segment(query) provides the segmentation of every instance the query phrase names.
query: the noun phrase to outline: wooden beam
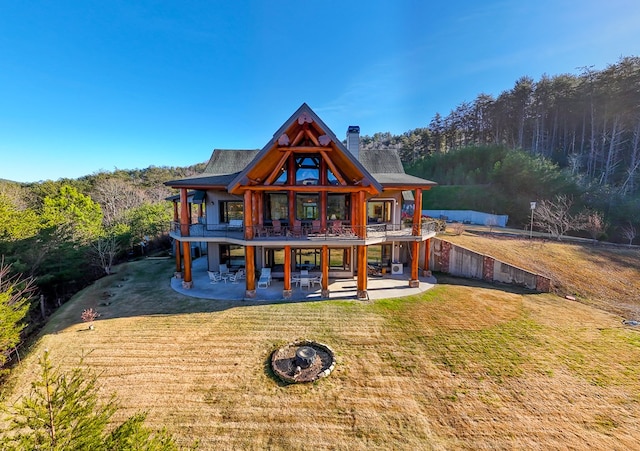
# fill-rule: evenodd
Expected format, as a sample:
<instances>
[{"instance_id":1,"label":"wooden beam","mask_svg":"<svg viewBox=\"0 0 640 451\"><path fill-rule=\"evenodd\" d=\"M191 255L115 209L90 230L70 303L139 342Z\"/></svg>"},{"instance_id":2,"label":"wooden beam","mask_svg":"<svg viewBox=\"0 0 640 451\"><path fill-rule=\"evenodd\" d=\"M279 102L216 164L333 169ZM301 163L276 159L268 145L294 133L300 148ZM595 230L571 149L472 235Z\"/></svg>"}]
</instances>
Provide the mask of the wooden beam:
<instances>
[{"instance_id":1,"label":"wooden beam","mask_svg":"<svg viewBox=\"0 0 640 451\"><path fill-rule=\"evenodd\" d=\"M430 244L431 240L428 238L425 242L425 251L423 267L425 271L429 271L430 257Z\"/></svg>"},{"instance_id":2,"label":"wooden beam","mask_svg":"<svg viewBox=\"0 0 640 451\"><path fill-rule=\"evenodd\" d=\"M312 133L310 129L306 128L304 131L305 135L313 142L315 146L320 146L320 144L316 136Z\"/></svg>"},{"instance_id":3,"label":"wooden beam","mask_svg":"<svg viewBox=\"0 0 640 451\"><path fill-rule=\"evenodd\" d=\"M271 174L268 176L264 183L264 185L271 185L277 178L280 172L280 170L283 166L287 160L287 159L291 153L290 149L287 153L286 151L279 160Z\"/></svg>"},{"instance_id":4,"label":"wooden beam","mask_svg":"<svg viewBox=\"0 0 640 451\"><path fill-rule=\"evenodd\" d=\"M336 167L332 161L324 150L321 150L320 153L323 159L329 167L332 172L338 180L341 185L347 185L346 181L345 180L340 172Z\"/></svg>"},{"instance_id":5,"label":"wooden beam","mask_svg":"<svg viewBox=\"0 0 640 451\"><path fill-rule=\"evenodd\" d=\"M373 194L377 194L377 191L372 187L365 187L346 185L330 185L326 186L318 185L256 185L248 187L239 187L233 194L241 193L246 190L261 191L265 191L269 192L278 191L309 192L323 192L321 191L346 193L355 192L364 192Z\"/></svg>"},{"instance_id":6,"label":"wooden beam","mask_svg":"<svg viewBox=\"0 0 640 451\"><path fill-rule=\"evenodd\" d=\"M411 274L410 283L412 282L419 281L419 249L420 241L412 241L411 244L412 255L413 257L411 261Z\"/></svg>"},{"instance_id":7,"label":"wooden beam","mask_svg":"<svg viewBox=\"0 0 640 451\"><path fill-rule=\"evenodd\" d=\"M357 269L357 295L358 299L365 299L367 296L367 280L368 276L367 253L367 246L359 245L357 248Z\"/></svg>"},{"instance_id":8,"label":"wooden beam","mask_svg":"<svg viewBox=\"0 0 640 451\"><path fill-rule=\"evenodd\" d=\"M253 231L254 233L253 222L252 191L247 189L244 193L244 209L243 207L244 215L244 235L246 240L250 240L253 239Z\"/></svg>"},{"instance_id":9,"label":"wooden beam","mask_svg":"<svg viewBox=\"0 0 640 451\"><path fill-rule=\"evenodd\" d=\"M322 246L321 255L322 278L321 289L326 292L328 289L329 267L330 266L329 255L329 250L327 245Z\"/></svg>"},{"instance_id":10,"label":"wooden beam","mask_svg":"<svg viewBox=\"0 0 640 451\"><path fill-rule=\"evenodd\" d=\"M304 130L302 129L301 128L292 142L291 142L290 146L296 146L302 139L304 135Z\"/></svg>"},{"instance_id":11,"label":"wooden beam","mask_svg":"<svg viewBox=\"0 0 640 451\"><path fill-rule=\"evenodd\" d=\"M181 236L186 237L184 236L189 236L189 207L190 205L188 201L187 190L186 188L181 188L180 193L180 201L181 205L180 222Z\"/></svg>"},{"instance_id":12,"label":"wooden beam","mask_svg":"<svg viewBox=\"0 0 640 451\"><path fill-rule=\"evenodd\" d=\"M281 152L293 151L297 153L313 153L328 152L333 151L331 147L312 146L308 146L286 147L278 146L276 149Z\"/></svg>"},{"instance_id":13,"label":"wooden beam","mask_svg":"<svg viewBox=\"0 0 640 451\"><path fill-rule=\"evenodd\" d=\"M181 251L181 243L178 239L175 242L175 247L176 267L176 273L180 273L182 272Z\"/></svg>"},{"instance_id":14,"label":"wooden beam","mask_svg":"<svg viewBox=\"0 0 640 451\"><path fill-rule=\"evenodd\" d=\"M422 190L419 188L415 190L414 208L413 221L413 235L421 235L421 228L422 206Z\"/></svg>"}]
</instances>

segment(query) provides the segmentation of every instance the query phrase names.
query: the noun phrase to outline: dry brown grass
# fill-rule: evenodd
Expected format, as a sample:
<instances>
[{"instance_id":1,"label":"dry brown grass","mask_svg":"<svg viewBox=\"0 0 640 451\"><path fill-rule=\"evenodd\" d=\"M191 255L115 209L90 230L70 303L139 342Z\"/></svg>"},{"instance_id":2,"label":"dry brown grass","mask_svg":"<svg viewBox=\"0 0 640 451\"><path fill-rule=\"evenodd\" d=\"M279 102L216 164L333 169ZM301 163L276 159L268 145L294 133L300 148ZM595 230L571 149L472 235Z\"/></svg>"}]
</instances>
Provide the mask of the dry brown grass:
<instances>
[{"instance_id":1,"label":"dry brown grass","mask_svg":"<svg viewBox=\"0 0 640 451\"><path fill-rule=\"evenodd\" d=\"M144 261L122 267L118 275L103 280L63 307L13 377L12 400L24 391L37 369L35 361L44 348L49 348L53 359L65 366L75 366L81 352L90 352L84 362L99 373L104 395L115 392L122 403L121 416L146 409L150 426L166 426L185 443L198 438L202 449L517 449L633 449L640 440L637 419L640 415L640 337L637 331L624 328L616 316L551 294L528 294L477 283L443 279L441 285L419 297L372 302L342 301L267 304L223 303L185 298L167 288L172 263ZM337 367L330 377L309 385L283 385L273 378L268 367L268 355L281 344L303 338L327 343L336 351ZM103 315L88 332L79 315L86 307L96 307ZM107 291L111 305L100 306Z\"/></svg>"},{"instance_id":2,"label":"dry brown grass","mask_svg":"<svg viewBox=\"0 0 640 451\"><path fill-rule=\"evenodd\" d=\"M531 270L550 277L558 294L575 296L581 301L627 318L640 319L640 249L588 243L574 243L511 237L482 234L467 231L463 235L447 234L441 238L523 268Z\"/></svg>"}]
</instances>

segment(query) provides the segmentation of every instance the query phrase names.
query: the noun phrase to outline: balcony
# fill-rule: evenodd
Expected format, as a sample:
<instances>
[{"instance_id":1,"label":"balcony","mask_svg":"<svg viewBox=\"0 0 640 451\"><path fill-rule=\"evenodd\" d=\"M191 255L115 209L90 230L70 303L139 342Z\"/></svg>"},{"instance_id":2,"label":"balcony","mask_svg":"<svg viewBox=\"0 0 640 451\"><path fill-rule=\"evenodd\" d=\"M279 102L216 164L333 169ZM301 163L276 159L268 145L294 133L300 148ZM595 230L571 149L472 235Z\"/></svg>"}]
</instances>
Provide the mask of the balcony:
<instances>
[{"instance_id":1,"label":"balcony","mask_svg":"<svg viewBox=\"0 0 640 451\"><path fill-rule=\"evenodd\" d=\"M339 227L331 226L325 230L315 231L310 228L293 229L283 225L278 231L272 227L260 226L249 227L250 240L245 238L245 226L222 224L190 224L189 229L189 235L190 241L247 241L254 245L273 244L280 242L288 242L293 244L337 242L341 243L348 242L355 244L364 244L389 241L420 241L435 235L436 221L422 221L419 234L413 233L418 228L413 224L409 223L391 224L373 224L363 227L344 224ZM175 238L182 238L180 223L171 222L170 234Z\"/></svg>"}]
</instances>

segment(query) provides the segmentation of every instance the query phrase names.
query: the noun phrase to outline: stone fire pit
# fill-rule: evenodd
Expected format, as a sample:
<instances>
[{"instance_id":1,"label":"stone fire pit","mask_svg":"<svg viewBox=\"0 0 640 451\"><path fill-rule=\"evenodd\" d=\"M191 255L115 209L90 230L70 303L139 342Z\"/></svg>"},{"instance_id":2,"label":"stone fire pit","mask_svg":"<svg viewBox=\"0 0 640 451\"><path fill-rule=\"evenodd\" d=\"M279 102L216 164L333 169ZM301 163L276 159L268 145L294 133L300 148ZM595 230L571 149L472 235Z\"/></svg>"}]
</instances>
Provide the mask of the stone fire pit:
<instances>
[{"instance_id":1,"label":"stone fire pit","mask_svg":"<svg viewBox=\"0 0 640 451\"><path fill-rule=\"evenodd\" d=\"M320 343L309 341L301 341L288 344L274 351L271 357L271 364L273 372L282 380L288 383L295 383L312 382L320 378L328 376L335 367L335 360L333 351L326 345Z\"/></svg>"}]
</instances>

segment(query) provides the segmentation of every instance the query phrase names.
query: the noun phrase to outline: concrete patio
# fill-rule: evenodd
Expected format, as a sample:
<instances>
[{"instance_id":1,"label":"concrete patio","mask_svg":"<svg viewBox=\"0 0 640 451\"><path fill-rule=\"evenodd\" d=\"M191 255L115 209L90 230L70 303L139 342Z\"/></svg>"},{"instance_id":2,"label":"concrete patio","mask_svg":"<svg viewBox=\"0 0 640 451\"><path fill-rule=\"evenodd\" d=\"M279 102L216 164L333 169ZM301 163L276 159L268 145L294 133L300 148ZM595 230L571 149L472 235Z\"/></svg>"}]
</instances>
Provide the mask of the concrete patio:
<instances>
[{"instance_id":1,"label":"concrete patio","mask_svg":"<svg viewBox=\"0 0 640 451\"><path fill-rule=\"evenodd\" d=\"M185 290L182 285L182 280L174 277L171 280L171 286L175 291L187 296L205 299L236 301L245 300L245 284L243 280L238 283L222 282L211 284L207 272L207 261L205 256L192 261L193 288ZM370 299L377 299L403 297L418 294L432 288L437 280L433 277L420 277L419 287L413 288L409 287L409 276L406 268L404 275L391 275L387 274L382 277L369 277L367 291ZM329 278L330 299L356 299L357 288L355 278L341 279L335 279ZM283 281L274 279L268 288L261 288L256 290L256 298L246 300L255 301L283 301ZM292 287L292 297L286 301L299 301L322 300L320 286L311 289Z\"/></svg>"}]
</instances>

